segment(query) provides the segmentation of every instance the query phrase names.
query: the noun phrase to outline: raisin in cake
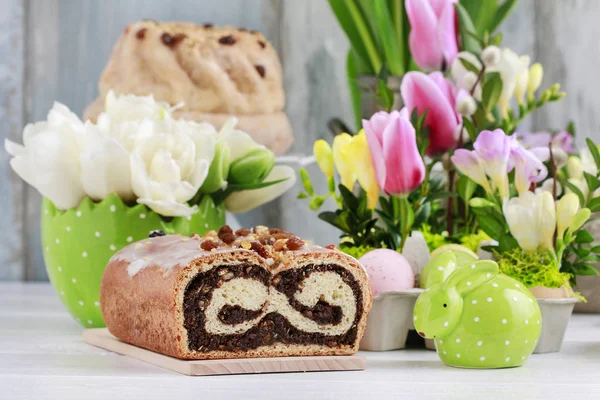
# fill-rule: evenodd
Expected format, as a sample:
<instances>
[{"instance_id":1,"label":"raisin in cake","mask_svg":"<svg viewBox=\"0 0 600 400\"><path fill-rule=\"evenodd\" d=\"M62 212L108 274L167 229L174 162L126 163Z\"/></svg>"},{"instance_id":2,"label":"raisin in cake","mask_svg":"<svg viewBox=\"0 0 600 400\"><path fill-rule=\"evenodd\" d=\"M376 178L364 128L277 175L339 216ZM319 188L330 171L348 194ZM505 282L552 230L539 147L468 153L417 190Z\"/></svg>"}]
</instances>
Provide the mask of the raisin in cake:
<instances>
[{"instance_id":1,"label":"raisin in cake","mask_svg":"<svg viewBox=\"0 0 600 400\"><path fill-rule=\"evenodd\" d=\"M84 118L94 120L104 109L104 98L111 89L120 94L153 95L157 100L167 102L172 105L183 103L174 113L175 117L211 123L219 129L230 116L238 118L238 128L248 133L258 142L268 147L277 154L282 154L291 146L293 139L289 120L283 111L285 104L282 69L276 51L261 33L232 27L220 27L179 22L159 22L146 20L127 26L114 48L98 84L99 96L84 112Z\"/></svg>"},{"instance_id":2,"label":"raisin in cake","mask_svg":"<svg viewBox=\"0 0 600 400\"><path fill-rule=\"evenodd\" d=\"M233 232L227 225L218 232L209 232L205 237L170 235L146 239L124 248L111 259L104 273L101 288L102 313L109 331L123 341L158 352L183 359L201 359L352 354L357 351L372 303L370 287L365 270L355 259L337 250L310 245L288 232L260 227Z\"/></svg>"}]
</instances>

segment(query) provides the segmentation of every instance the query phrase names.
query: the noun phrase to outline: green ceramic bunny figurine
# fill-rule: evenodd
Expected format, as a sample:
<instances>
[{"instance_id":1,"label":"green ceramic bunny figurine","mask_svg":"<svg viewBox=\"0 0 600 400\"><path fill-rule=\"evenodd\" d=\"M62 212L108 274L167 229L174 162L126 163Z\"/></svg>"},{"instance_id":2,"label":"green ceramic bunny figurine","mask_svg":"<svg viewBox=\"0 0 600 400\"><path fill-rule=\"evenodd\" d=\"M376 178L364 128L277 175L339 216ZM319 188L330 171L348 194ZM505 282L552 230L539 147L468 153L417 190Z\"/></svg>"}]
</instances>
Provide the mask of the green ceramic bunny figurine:
<instances>
[{"instance_id":1,"label":"green ceramic bunny figurine","mask_svg":"<svg viewBox=\"0 0 600 400\"><path fill-rule=\"evenodd\" d=\"M421 336L434 339L439 356L446 365L469 368L497 368L521 366L534 350L541 331L541 316L538 303L529 290L516 280L499 273L498 265L492 261L477 261L470 265L456 267L456 259L447 251L431 261L440 268L433 268L428 279L428 289L418 297L414 311L414 326ZM442 282L435 282L436 277Z\"/></svg>"}]
</instances>

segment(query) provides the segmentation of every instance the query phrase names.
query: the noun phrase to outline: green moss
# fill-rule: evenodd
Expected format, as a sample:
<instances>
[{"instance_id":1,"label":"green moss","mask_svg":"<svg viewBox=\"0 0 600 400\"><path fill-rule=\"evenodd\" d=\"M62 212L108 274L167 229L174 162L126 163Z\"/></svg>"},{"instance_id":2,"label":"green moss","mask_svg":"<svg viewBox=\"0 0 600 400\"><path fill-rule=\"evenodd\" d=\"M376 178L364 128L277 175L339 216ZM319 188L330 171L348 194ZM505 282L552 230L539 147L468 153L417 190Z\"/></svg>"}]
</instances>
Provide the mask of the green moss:
<instances>
[{"instance_id":1,"label":"green moss","mask_svg":"<svg viewBox=\"0 0 600 400\"><path fill-rule=\"evenodd\" d=\"M446 244L453 243L448 240L446 236L438 233L431 233L431 226L427 224L422 224L420 230L425 240L430 251L433 251L438 248Z\"/></svg>"},{"instance_id":2,"label":"green moss","mask_svg":"<svg viewBox=\"0 0 600 400\"><path fill-rule=\"evenodd\" d=\"M569 282L572 276L567 273L560 272L556 260L548 253L527 253L518 248L511 251L500 253L496 252L495 255L498 261L500 272L517 280L529 287L542 286L550 288L570 287Z\"/></svg>"},{"instance_id":3,"label":"green moss","mask_svg":"<svg viewBox=\"0 0 600 400\"><path fill-rule=\"evenodd\" d=\"M342 243L338 244L338 249L343 252L357 259L361 257L365 254L371 251L376 249L375 247L367 246L350 246L346 244Z\"/></svg>"},{"instance_id":4,"label":"green moss","mask_svg":"<svg viewBox=\"0 0 600 400\"><path fill-rule=\"evenodd\" d=\"M490 240L490 237L486 233L479 229L478 233L465 235L460 238L460 243L464 246L468 248L472 251L476 253L479 248L480 243L485 240Z\"/></svg>"}]
</instances>

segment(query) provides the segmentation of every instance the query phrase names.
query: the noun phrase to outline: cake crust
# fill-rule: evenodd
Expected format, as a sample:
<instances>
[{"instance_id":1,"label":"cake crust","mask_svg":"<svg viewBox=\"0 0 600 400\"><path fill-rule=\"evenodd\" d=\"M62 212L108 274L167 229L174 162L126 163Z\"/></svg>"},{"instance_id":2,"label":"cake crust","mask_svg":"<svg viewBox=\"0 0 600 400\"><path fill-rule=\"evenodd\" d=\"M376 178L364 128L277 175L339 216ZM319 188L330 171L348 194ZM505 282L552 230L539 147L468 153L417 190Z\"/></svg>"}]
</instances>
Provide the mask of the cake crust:
<instances>
[{"instance_id":1,"label":"cake crust","mask_svg":"<svg viewBox=\"0 0 600 400\"><path fill-rule=\"evenodd\" d=\"M366 324L366 319L372 303L370 289L365 270L356 260L336 250L305 245L295 250L282 249L278 251L273 250L274 245L288 239L276 239L273 244L248 249L248 235L238 236L229 244L224 243L218 235L192 239L178 236L148 239L132 245L118 253L110 261L105 271L101 287L101 305L106 324L112 334L123 341L161 353L183 359L211 359L318 355L348 355L356 352ZM195 277L218 268L231 268L236 265L266 270L272 278L283 272L297 269L299 274L309 275L303 268L326 263L339 266L352 276L360 289L360 300L353 329L354 339L351 343L342 344L336 342L332 345L299 342L295 343L283 343L276 340L254 348L228 349L226 345L214 347L207 351L191 348L189 333L190 326L186 327L185 302L186 291ZM163 264L160 253L181 249L183 256L169 264ZM137 244L139 252L156 255L157 262L151 260L145 261L141 267L137 265L140 259L131 257ZM265 311L259 319L264 323L266 316L273 315L281 320L276 312L270 313ZM154 248L157 242L170 242L166 246ZM272 303L264 307L273 307Z\"/></svg>"}]
</instances>

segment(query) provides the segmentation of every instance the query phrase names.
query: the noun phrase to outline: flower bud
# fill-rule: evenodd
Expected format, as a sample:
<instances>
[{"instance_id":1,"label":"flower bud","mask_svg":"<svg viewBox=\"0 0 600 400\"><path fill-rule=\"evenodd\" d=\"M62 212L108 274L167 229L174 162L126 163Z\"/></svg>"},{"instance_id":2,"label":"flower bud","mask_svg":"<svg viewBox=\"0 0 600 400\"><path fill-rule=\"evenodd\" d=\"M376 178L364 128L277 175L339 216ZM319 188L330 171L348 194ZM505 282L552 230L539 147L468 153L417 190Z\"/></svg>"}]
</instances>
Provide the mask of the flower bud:
<instances>
[{"instance_id":1,"label":"flower bud","mask_svg":"<svg viewBox=\"0 0 600 400\"><path fill-rule=\"evenodd\" d=\"M531 101L534 97L534 94L539 88L541 84L543 76L543 66L539 63L535 63L530 67L529 72L529 79L527 89L528 97Z\"/></svg>"},{"instance_id":2,"label":"flower bud","mask_svg":"<svg viewBox=\"0 0 600 400\"><path fill-rule=\"evenodd\" d=\"M274 153L266 148L261 147L252 150L236 160L231 165L228 179L231 183L242 184L246 184L262 182L274 167L275 161Z\"/></svg>"},{"instance_id":3,"label":"flower bud","mask_svg":"<svg viewBox=\"0 0 600 400\"><path fill-rule=\"evenodd\" d=\"M591 215L591 211L587 208L584 208L575 214L569 227L570 232L575 232L581 228L587 221Z\"/></svg>"},{"instance_id":4,"label":"flower bud","mask_svg":"<svg viewBox=\"0 0 600 400\"><path fill-rule=\"evenodd\" d=\"M578 196L573 193L569 193L564 196L558 201L556 206L557 228L557 234L559 239L562 239L566 230L571 224L575 215L577 214L580 205Z\"/></svg>"},{"instance_id":5,"label":"flower bud","mask_svg":"<svg viewBox=\"0 0 600 400\"><path fill-rule=\"evenodd\" d=\"M317 163L319 167L323 173L326 177L330 178L334 176L334 168L333 155L332 150L329 144L323 139L320 139L314 142L313 151Z\"/></svg>"},{"instance_id":6,"label":"flower bud","mask_svg":"<svg viewBox=\"0 0 600 400\"><path fill-rule=\"evenodd\" d=\"M496 65L500 62L501 57L501 53L500 49L496 46L491 45L487 47L482 51L481 56L483 62L486 67L492 67Z\"/></svg>"},{"instance_id":7,"label":"flower bud","mask_svg":"<svg viewBox=\"0 0 600 400\"><path fill-rule=\"evenodd\" d=\"M584 175L584 171L582 162L580 158L575 156L569 156L567 163L567 171L569 179L574 179L578 180L583 179Z\"/></svg>"},{"instance_id":8,"label":"flower bud","mask_svg":"<svg viewBox=\"0 0 600 400\"><path fill-rule=\"evenodd\" d=\"M467 95L459 99L456 106L456 111L460 114L467 117L473 115L477 109L477 105L473 97Z\"/></svg>"},{"instance_id":9,"label":"flower bud","mask_svg":"<svg viewBox=\"0 0 600 400\"><path fill-rule=\"evenodd\" d=\"M462 80L462 89L469 91L471 90L477 81L477 75L471 71L468 71L464 76Z\"/></svg>"},{"instance_id":10,"label":"flower bud","mask_svg":"<svg viewBox=\"0 0 600 400\"><path fill-rule=\"evenodd\" d=\"M539 190L544 191L548 191L546 192L552 193L554 188L554 180L553 178L549 178L543 182ZM561 184L558 182L556 182L556 192L557 196L561 195L563 190Z\"/></svg>"},{"instance_id":11,"label":"flower bud","mask_svg":"<svg viewBox=\"0 0 600 400\"><path fill-rule=\"evenodd\" d=\"M227 185L227 178L230 168L230 151L228 145L222 142L216 142L214 157L209 168L208 174L200 189L201 192L207 194L213 193Z\"/></svg>"},{"instance_id":12,"label":"flower bud","mask_svg":"<svg viewBox=\"0 0 600 400\"><path fill-rule=\"evenodd\" d=\"M554 245L553 240L556 227L556 208L553 196L547 192L542 192L540 195L538 206L539 205L540 214L538 214L538 222L540 247L547 249L553 249Z\"/></svg>"}]
</instances>

